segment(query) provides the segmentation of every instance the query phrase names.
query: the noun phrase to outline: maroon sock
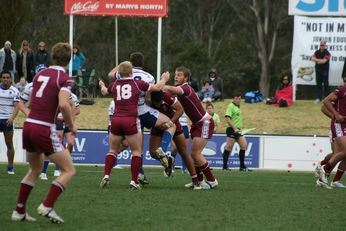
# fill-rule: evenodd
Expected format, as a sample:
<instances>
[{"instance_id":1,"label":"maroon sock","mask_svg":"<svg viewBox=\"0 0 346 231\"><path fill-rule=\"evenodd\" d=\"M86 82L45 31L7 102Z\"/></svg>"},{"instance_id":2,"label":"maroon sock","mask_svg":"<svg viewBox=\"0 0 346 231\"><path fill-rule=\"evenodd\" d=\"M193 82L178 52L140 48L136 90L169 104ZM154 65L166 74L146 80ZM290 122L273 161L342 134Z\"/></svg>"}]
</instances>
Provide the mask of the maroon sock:
<instances>
[{"instance_id":1,"label":"maroon sock","mask_svg":"<svg viewBox=\"0 0 346 231\"><path fill-rule=\"evenodd\" d=\"M324 169L326 173L329 173L333 170L334 166L332 166L329 162L325 164L323 168Z\"/></svg>"},{"instance_id":2,"label":"maroon sock","mask_svg":"<svg viewBox=\"0 0 346 231\"><path fill-rule=\"evenodd\" d=\"M53 208L54 204L59 196L64 190L64 186L57 181L56 180L52 182L50 189L46 198L43 203L45 207Z\"/></svg>"},{"instance_id":3,"label":"maroon sock","mask_svg":"<svg viewBox=\"0 0 346 231\"><path fill-rule=\"evenodd\" d=\"M203 172L206 177L207 181L215 181L215 179L209 167L209 163L207 162L201 166L200 167L201 171Z\"/></svg>"},{"instance_id":4,"label":"maroon sock","mask_svg":"<svg viewBox=\"0 0 346 231\"><path fill-rule=\"evenodd\" d=\"M328 159L324 158L326 159L324 159L320 162L321 166L322 166L328 163Z\"/></svg>"},{"instance_id":5,"label":"maroon sock","mask_svg":"<svg viewBox=\"0 0 346 231\"><path fill-rule=\"evenodd\" d=\"M203 175L201 168L202 167L196 166L195 165L196 170L197 178L198 176L198 181L203 181L204 178Z\"/></svg>"},{"instance_id":6,"label":"maroon sock","mask_svg":"<svg viewBox=\"0 0 346 231\"><path fill-rule=\"evenodd\" d=\"M111 171L114 166L116 161L116 157L115 153L109 152L106 154L105 161L104 175L110 175Z\"/></svg>"},{"instance_id":7,"label":"maroon sock","mask_svg":"<svg viewBox=\"0 0 346 231\"><path fill-rule=\"evenodd\" d=\"M140 171L141 165L141 157L139 156L132 156L131 163L131 177L132 181L134 181L137 185L138 183L138 175Z\"/></svg>"},{"instance_id":8,"label":"maroon sock","mask_svg":"<svg viewBox=\"0 0 346 231\"><path fill-rule=\"evenodd\" d=\"M16 209L17 212L21 214L23 214L27 211L25 209L26 202L30 194L30 193L34 186L34 183L26 181L22 181L20 187L17 204Z\"/></svg>"},{"instance_id":9,"label":"maroon sock","mask_svg":"<svg viewBox=\"0 0 346 231\"><path fill-rule=\"evenodd\" d=\"M197 174L191 176L192 180L192 181L194 184L198 183L199 180Z\"/></svg>"},{"instance_id":10,"label":"maroon sock","mask_svg":"<svg viewBox=\"0 0 346 231\"><path fill-rule=\"evenodd\" d=\"M342 177L344 173L344 171L340 169L338 169L335 176L334 177L333 182L337 181L341 181L340 180Z\"/></svg>"}]
</instances>

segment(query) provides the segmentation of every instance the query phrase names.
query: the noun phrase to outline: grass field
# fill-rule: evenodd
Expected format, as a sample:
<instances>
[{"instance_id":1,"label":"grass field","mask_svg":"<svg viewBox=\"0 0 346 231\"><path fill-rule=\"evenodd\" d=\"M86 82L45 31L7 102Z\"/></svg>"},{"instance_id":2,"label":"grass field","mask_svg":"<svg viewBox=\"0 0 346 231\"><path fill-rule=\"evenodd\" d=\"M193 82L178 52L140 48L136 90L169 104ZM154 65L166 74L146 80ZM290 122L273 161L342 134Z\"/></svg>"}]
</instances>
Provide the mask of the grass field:
<instances>
[{"instance_id":1,"label":"grass field","mask_svg":"<svg viewBox=\"0 0 346 231\"><path fill-rule=\"evenodd\" d=\"M251 133L256 134L270 134L293 135L327 135L329 130L330 122L320 111L321 104L315 104L310 100L297 100L292 106L285 108L280 108L269 105L263 103L249 104L242 102L241 107L244 119L244 128L258 128ZM78 126L82 129L106 129L108 124L108 105L112 98L97 98L94 105L91 106L81 105L81 112L77 119ZM215 112L219 114L221 118L222 125L218 132L219 133L225 133L226 124L223 118L226 110L227 106L231 101L230 99L225 99L227 100L215 102ZM22 126L24 119L24 117L21 113L16 121L18 126Z\"/></svg>"},{"instance_id":2,"label":"grass field","mask_svg":"<svg viewBox=\"0 0 346 231\"><path fill-rule=\"evenodd\" d=\"M17 230L82 230L86 231L105 230L345 230L344 207L342 202L345 198L345 190L339 189L328 190L315 187L313 173L258 171L243 173L237 171L225 172L218 170L213 171L219 182L219 187L213 190L199 191L193 191L182 186L190 180L188 175L182 174L177 169L173 178L165 179L159 169L146 168L146 173L151 183L141 191L129 191L128 186L130 175L130 169L114 169L111 176L111 184L109 188L100 189L99 184L103 168L97 167L77 166L77 173L70 186L62 195L54 208L65 220L65 224L59 226L52 224L45 218L37 216L36 209L47 192L53 177L49 177L48 181L38 180L27 204L28 212L39 220L33 223L21 222L10 222L10 216L15 204L20 181L27 170L27 165L16 166L16 175L10 175L4 174L5 165L0 165L0 193L1 197L0 212L0 230L8 231ZM47 171L52 175L52 166Z\"/></svg>"}]
</instances>

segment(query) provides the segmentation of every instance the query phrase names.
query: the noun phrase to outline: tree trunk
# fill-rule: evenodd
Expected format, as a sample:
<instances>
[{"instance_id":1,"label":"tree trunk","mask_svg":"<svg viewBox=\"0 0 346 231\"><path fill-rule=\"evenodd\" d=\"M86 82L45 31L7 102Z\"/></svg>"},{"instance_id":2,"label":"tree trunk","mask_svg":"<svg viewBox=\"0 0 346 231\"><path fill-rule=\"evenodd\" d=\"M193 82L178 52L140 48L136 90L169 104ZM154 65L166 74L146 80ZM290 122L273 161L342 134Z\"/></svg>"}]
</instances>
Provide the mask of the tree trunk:
<instances>
[{"instance_id":1,"label":"tree trunk","mask_svg":"<svg viewBox=\"0 0 346 231\"><path fill-rule=\"evenodd\" d=\"M268 69L269 69L269 64L267 59L266 58L262 58L261 61L261 72L259 85L260 91L263 94L264 98L265 98L269 97L270 81L270 77Z\"/></svg>"}]
</instances>

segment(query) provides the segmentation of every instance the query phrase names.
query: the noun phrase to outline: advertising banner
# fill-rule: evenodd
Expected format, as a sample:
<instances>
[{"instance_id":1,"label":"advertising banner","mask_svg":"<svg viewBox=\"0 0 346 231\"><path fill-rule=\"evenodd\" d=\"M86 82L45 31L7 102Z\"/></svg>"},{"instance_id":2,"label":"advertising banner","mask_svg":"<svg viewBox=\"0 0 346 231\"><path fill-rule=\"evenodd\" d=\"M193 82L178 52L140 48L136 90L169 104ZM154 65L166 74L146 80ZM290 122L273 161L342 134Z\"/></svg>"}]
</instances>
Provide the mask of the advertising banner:
<instances>
[{"instance_id":1,"label":"advertising banner","mask_svg":"<svg viewBox=\"0 0 346 231\"><path fill-rule=\"evenodd\" d=\"M304 15L325 16L345 16L346 14L346 0L289 0L289 15Z\"/></svg>"},{"instance_id":2,"label":"advertising banner","mask_svg":"<svg viewBox=\"0 0 346 231\"><path fill-rule=\"evenodd\" d=\"M316 85L315 74L315 62L311 61L311 59L315 51L319 49L320 41L324 39L327 43L327 49L331 54L329 74L329 84L332 86L337 86L342 84L341 76L345 58L346 56L346 18L334 18L328 17L326 18L314 17L294 16L294 34L292 56L291 65L294 85L300 84L303 85Z\"/></svg>"},{"instance_id":3,"label":"advertising banner","mask_svg":"<svg viewBox=\"0 0 346 231\"><path fill-rule=\"evenodd\" d=\"M72 154L72 159L74 163L83 164L104 164L104 159L105 155L108 151L108 133L101 131L78 131L75 141L74 148ZM222 168L222 155L225 144L225 135L214 135L212 139L208 143L206 147L203 151L203 154L208 161L211 167ZM255 168L259 168L259 137L248 137L248 148L246 154L245 162L248 167ZM145 133L144 137L143 164L149 166L158 166L161 164L156 160L151 158L149 151L148 143L149 135ZM117 158L117 163L121 165L130 165L131 161L131 151L128 149L120 153ZM239 159L238 155L239 151L239 146L236 144L230 154L229 163L229 167L239 167ZM178 155L175 162L176 166L181 166L181 157Z\"/></svg>"},{"instance_id":4,"label":"advertising banner","mask_svg":"<svg viewBox=\"0 0 346 231\"><path fill-rule=\"evenodd\" d=\"M65 0L64 13L72 15L105 16L132 16L155 17L163 17L167 16L168 12L168 0Z\"/></svg>"}]
</instances>

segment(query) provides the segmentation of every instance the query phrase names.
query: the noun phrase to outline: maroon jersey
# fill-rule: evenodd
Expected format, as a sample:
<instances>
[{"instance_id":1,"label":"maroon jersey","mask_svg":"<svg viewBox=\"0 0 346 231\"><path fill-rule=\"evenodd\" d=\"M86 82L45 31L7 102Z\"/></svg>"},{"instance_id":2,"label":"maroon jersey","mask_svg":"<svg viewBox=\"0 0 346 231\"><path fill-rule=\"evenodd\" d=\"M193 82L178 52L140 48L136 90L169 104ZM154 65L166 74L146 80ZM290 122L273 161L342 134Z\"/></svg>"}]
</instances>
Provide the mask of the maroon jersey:
<instances>
[{"instance_id":1,"label":"maroon jersey","mask_svg":"<svg viewBox=\"0 0 346 231\"><path fill-rule=\"evenodd\" d=\"M141 93L149 90L150 85L142 80L135 80L132 78L121 78L123 79L118 79L112 84L108 88L108 92L113 94L115 109L113 116L122 117L129 117L127 116L138 117L138 111L137 107L139 98Z\"/></svg>"},{"instance_id":2,"label":"maroon jersey","mask_svg":"<svg viewBox=\"0 0 346 231\"><path fill-rule=\"evenodd\" d=\"M339 100L335 101L334 107L336 111L340 113L341 115L346 116L346 86L341 86L343 87L340 87L335 90L335 94L337 95L338 99Z\"/></svg>"},{"instance_id":3,"label":"maroon jersey","mask_svg":"<svg viewBox=\"0 0 346 231\"><path fill-rule=\"evenodd\" d=\"M70 93L72 81L69 77L65 72L64 68L57 66L50 66L52 67L43 70L38 73L34 78L33 82L33 86L31 96L31 109L29 114L28 119L54 124L58 111L59 111L58 106L59 101L58 97L60 90L64 90Z\"/></svg>"},{"instance_id":4,"label":"maroon jersey","mask_svg":"<svg viewBox=\"0 0 346 231\"><path fill-rule=\"evenodd\" d=\"M157 108L160 112L166 115L170 118L172 118L175 112L171 107L176 101L177 99L172 96L169 92L163 92L163 101L159 108Z\"/></svg>"},{"instance_id":5,"label":"maroon jersey","mask_svg":"<svg viewBox=\"0 0 346 231\"><path fill-rule=\"evenodd\" d=\"M178 95L178 98L183 107L185 112L190 119L193 124L195 124L202 120L202 119L206 114L206 112L203 107L199 99L199 98L195 92L188 83L185 83L180 86L179 86L182 90L183 91L183 95Z\"/></svg>"}]
</instances>

